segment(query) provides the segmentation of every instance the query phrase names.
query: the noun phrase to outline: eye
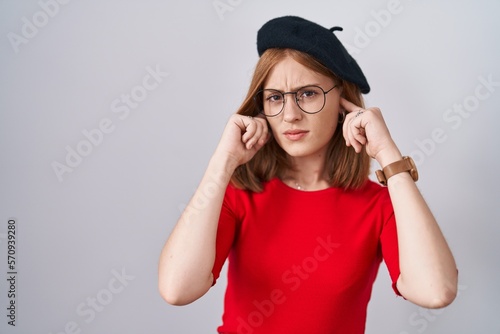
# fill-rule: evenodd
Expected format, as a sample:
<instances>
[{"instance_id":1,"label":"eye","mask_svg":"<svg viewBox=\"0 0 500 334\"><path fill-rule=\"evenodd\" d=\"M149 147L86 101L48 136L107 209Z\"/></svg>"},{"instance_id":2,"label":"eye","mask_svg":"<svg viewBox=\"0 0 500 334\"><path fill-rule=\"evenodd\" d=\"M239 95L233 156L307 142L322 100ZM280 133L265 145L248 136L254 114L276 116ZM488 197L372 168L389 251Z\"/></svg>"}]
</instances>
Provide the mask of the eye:
<instances>
[{"instance_id":1,"label":"eye","mask_svg":"<svg viewBox=\"0 0 500 334\"><path fill-rule=\"evenodd\" d=\"M307 99L312 99L318 96L319 94L320 93L318 88L314 87L306 87L298 91L298 98L302 100Z\"/></svg>"},{"instance_id":2,"label":"eye","mask_svg":"<svg viewBox=\"0 0 500 334\"><path fill-rule=\"evenodd\" d=\"M281 94L277 92L268 92L270 93L266 94L265 99L267 102L274 103L281 102L283 98Z\"/></svg>"}]
</instances>

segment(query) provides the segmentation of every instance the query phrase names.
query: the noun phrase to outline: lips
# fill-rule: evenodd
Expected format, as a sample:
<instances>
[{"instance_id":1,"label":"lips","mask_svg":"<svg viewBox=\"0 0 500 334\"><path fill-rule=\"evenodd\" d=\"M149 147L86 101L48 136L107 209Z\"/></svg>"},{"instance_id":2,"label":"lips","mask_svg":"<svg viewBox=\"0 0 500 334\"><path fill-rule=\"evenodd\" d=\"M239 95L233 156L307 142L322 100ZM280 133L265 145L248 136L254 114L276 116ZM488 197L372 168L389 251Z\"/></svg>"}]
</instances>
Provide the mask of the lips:
<instances>
[{"instance_id":1,"label":"lips","mask_svg":"<svg viewBox=\"0 0 500 334\"><path fill-rule=\"evenodd\" d=\"M288 139L292 141L296 141L301 139L305 137L309 132L310 131L298 129L293 129L295 130L288 130L283 133L284 136Z\"/></svg>"}]
</instances>

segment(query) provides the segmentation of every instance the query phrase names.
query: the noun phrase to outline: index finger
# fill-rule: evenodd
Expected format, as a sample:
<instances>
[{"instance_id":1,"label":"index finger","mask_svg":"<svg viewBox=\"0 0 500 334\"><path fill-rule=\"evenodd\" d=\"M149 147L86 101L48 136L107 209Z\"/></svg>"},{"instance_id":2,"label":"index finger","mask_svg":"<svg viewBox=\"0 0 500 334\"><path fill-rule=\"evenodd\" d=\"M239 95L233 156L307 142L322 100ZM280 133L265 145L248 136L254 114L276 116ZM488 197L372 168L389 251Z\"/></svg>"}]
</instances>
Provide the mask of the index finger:
<instances>
[{"instance_id":1,"label":"index finger","mask_svg":"<svg viewBox=\"0 0 500 334\"><path fill-rule=\"evenodd\" d=\"M343 108L349 113L363 108L360 107L342 97L340 99L340 103Z\"/></svg>"}]
</instances>

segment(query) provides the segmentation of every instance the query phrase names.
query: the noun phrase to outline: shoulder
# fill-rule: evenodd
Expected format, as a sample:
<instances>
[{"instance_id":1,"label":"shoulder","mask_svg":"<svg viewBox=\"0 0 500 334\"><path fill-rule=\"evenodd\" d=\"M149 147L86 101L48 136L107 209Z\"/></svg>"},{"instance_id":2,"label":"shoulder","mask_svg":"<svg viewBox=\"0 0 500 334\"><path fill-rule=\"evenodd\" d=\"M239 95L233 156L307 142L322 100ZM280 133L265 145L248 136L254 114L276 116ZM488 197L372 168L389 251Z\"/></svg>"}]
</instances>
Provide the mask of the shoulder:
<instances>
[{"instance_id":1,"label":"shoulder","mask_svg":"<svg viewBox=\"0 0 500 334\"><path fill-rule=\"evenodd\" d=\"M392 214L393 210L392 203L389 192L387 187L381 185L370 180L369 179L365 185L366 190L364 190L369 198L372 198L381 209L383 211L387 214Z\"/></svg>"},{"instance_id":2,"label":"shoulder","mask_svg":"<svg viewBox=\"0 0 500 334\"><path fill-rule=\"evenodd\" d=\"M343 190L345 195L360 199L366 198L367 199L372 199L375 197L385 196L389 194L387 188L369 179L359 188Z\"/></svg>"},{"instance_id":3,"label":"shoulder","mask_svg":"<svg viewBox=\"0 0 500 334\"><path fill-rule=\"evenodd\" d=\"M358 192L367 196L383 196L388 195L388 191L387 187L381 185L369 179L368 179L363 186L359 189Z\"/></svg>"},{"instance_id":4,"label":"shoulder","mask_svg":"<svg viewBox=\"0 0 500 334\"><path fill-rule=\"evenodd\" d=\"M377 207L382 208L386 210L392 211L392 204L389 193L387 188L381 185L370 180L367 180L360 189L350 190L346 191L345 195L347 198L347 200L366 206L372 207L373 208Z\"/></svg>"},{"instance_id":5,"label":"shoulder","mask_svg":"<svg viewBox=\"0 0 500 334\"><path fill-rule=\"evenodd\" d=\"M262 183L263 188L261 192L257 192L247 189L243 189L231 183L227 187L224 202L232 207L247 208L250 206L254 207L266 202L271 198L275 198L279 197L283 199L282 195L287 191L286 187L277 177Z\"/></svg>"}]
</instances>

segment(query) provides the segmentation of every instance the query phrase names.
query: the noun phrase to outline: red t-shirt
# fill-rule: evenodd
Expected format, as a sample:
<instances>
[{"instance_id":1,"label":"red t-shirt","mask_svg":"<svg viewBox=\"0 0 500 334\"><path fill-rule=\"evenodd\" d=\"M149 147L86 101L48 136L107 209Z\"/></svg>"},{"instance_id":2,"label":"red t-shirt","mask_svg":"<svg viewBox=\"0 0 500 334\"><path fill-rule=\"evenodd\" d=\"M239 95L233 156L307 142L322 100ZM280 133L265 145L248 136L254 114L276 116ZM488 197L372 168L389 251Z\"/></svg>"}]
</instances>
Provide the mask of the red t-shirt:
<instances>
[{"instance_id":1,"label":"red t-shirt","mask_svg":"<svg viewBox=\"0 0 500 334\"><path fill-rule=\"evenodd\" d=\"M216 258L213 270L214 284L226 259L229 259L227 288L225 296L223 323L218 329L219 333L257 334L262 333L308 333L317 334L334 333L351 334L364 333L367 306L381 260L386 262L396 292L395 283L399 275L399 264L396 227L392 205L387 189L368 180L361 190L347 191L337 188L309 192L292 189L276 178L264 184L263 192L257 193L228 186L222 208L217 233Z\"/></svg>"}]
</instances>

